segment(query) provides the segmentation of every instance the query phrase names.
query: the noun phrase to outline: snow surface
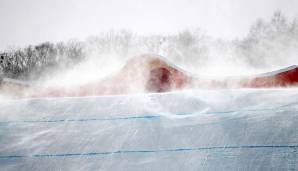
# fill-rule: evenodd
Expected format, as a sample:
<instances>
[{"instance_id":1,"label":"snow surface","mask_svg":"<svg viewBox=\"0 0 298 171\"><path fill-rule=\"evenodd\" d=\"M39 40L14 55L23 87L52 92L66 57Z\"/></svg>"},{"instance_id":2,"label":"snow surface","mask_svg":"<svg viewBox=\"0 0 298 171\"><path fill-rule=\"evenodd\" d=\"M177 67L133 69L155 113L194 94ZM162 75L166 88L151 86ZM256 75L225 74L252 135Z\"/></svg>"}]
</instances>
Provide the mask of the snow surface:
<instances>
[{"instance_id":1,"label":"snow surface","mask_svg":"<svg viewBox=\"0 0 298 171\"><path fill-rule=\"evenodd\" d=\"M237 90L187 91L157 94L144 94L124 96L117 96L62 98L49 98L18 100L1 100L0 105L0 170L93 170L298 170L298 89L239 89Z\"/></svg>"}]
</instances>

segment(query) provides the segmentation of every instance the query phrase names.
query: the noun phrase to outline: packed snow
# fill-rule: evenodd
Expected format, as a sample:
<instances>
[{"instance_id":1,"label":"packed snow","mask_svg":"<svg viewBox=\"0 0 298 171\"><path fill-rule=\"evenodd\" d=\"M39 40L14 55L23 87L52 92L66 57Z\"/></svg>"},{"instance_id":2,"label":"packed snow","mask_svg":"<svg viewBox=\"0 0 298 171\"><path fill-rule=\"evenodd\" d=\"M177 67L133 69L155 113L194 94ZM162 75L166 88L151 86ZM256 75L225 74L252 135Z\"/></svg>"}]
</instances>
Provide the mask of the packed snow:
<instances>
[{"instance_id":1,"label":"packed snow","mask_svg":"<svg viewBox=\"0 0 298 171\"><path fill-rule=\"evenodd\" d=\"M75 97L8 100L2 99L0 105L0 162L1 170L141 170L298 170L298 125L298 89L235 89L233 90L212 90L208 91L190 90L177 92L93 97Z\"/></svg>"}]
</instances>

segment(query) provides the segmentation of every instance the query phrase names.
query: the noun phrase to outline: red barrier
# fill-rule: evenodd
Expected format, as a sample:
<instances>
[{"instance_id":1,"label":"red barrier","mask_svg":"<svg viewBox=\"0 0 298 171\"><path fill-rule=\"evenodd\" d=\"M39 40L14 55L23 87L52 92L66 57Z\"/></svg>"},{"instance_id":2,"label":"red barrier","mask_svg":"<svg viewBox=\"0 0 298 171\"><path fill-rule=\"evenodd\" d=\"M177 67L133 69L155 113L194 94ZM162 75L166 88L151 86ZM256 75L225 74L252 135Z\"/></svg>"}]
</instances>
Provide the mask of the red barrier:
<instances>
[{"instance_id":1,"label":"red barrier","mask_svg":"<svg viewBox=\"0 0 298 171\"><path fill-rule=\"evenodd\" d=\"M186 88L197 89L240 88L262 88L285 87L289 87L298 86L298 66L293 66L280 70L255 76L234 78L228 78L223 81L222 80L208 79L202 79L187 72L168 61L164 58L157 55L147 55L149 54L130 59L127 63L118 73L103 80L79 86L75 86L71 88L50 86L51 87L42 87L24 83L10 79L3 79L0 82L0 92L8 92L18 97L23 96L27 97L60 96L85 96L96 95L119 94L139 93L141 88L146 92L163 92L182 89Z\"/></svg>"},{"instance_id":2,"label":"red barrier","mask_svg":"<svg viewBox=\"0 0 298 171\"><path fill-rule=\"evenodd\" d=\"M287 68L273 72L265 74L259 75L261 76L256 76L255 78L244 80L241 86L245 87L256 88L261 88L284 87L288 87L297 86L298 84L298 67L296 66L292 66Z\"/></svg>"}]
</instances>

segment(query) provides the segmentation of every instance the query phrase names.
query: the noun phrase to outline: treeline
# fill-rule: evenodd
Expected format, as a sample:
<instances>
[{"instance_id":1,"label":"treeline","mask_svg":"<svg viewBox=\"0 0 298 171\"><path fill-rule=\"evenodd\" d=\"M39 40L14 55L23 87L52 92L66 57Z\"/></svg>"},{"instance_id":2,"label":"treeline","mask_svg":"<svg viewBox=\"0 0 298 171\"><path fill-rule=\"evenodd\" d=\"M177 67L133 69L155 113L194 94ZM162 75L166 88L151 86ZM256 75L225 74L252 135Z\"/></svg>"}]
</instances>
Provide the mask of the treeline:
<instances>
[{"instance_id":1,"label":"treeline","mask_svg":"<svg viewBox=\"0 0 298 171\"><path fill-rule=\"evenodd\" d=\"M14 78L19 79L37 79L45 73L49 71L63 67L68 67L76 63L81 60L85 58L84 50L84 46L82 42L75 41L71 41L67 43L63 43L63 42L55 44L48 42L43 43L39 45L34 46L30 46L23 48L14 49L1 53L0 54L0 61L1 67L0 67L2 74L6 77Z\"/></svg>"},{"instance_id":2,"label":"treeline","mask_svg":"<svg viewBox=\"0 0 298 171\"><path fill-rule=\"evenodd\" d=\"M72 67L84 60L91 55L101 57L107 54L114 53L118 55L124 55L128 56L129 49L132 49L132 42L135 37L131 32L126 31L116 32L113 31L104 33L98 36L94 36L85 41L80 41L72 40L65 43L65 42L56 43L56 44L49 42L42 43L38 45L29 45L28 47L20 48L11 48L8 50L1 52L0 50L0 77L6 77L25 80L35 80L40 78L44 76L49 72L68 68Z\"/></svg>"},{"instance_id":3,"label":"treeline","mask_svg":"<svg viewBox=\"0 0 298 171\"><path fill-rule=\"evenodd\" d=\"M297 62L298 64L298 18L291 19L287 19L280 11L276 11L272 17L271 20L267 21L260 19L254 24L253 24L247 37L240 41L236 43L238 52L246 60L252 65L257 67L261 67L265 65L272 65L276 64L287 65L293 64L293 62Z\"/></svg>"},{"instance_id":4,"label":"treeline","mask_svg":"<svg viewBox=\"0 0 298 171\"><path fill-rule=\"evenodd\" d=\"M143 53L155 53L166 56L178 63L187 66L201 66L213 60L240 60L254 67L262 67L270 65L279 64L287 65L293 63L293 61L298 61L298 19L287 19L280 11L276 11L269 21L260 19L252 25L248 34L244 39L229 41L215 39L205 35L199 30L188 30L172 35L157 35L143 36L135 34L129 31L121 31L117 32L113 31L103 33L97 36L91 37L84 41L70 41L64 44L63 42L55 44L47 42L34 46L29 46L25 48L17 48L1 53L0 64L0 71L4 76L21 79L38 79L46 73L59 69L63 69L71 67L84 60L87 60L90 56L104 59L112 55L121 57L123 59Z\"/></svg>"},{"instance_id":5,"label":"treeline","mask_svg":"<svg viewBox=\"0 0 298 171\"><path fill-rule=\"evenodd\" d=\"M84 41L72 41L65 43L63 42L55 44L49 42L43 43L39 45L22 48L17 48L1 53L0 64L0 72L6 77L27 80L34 80L39 78L52 71L68 68L74 66L80 62L86 60L91 57L104 58L102 59L113 56L121 57L121 60L145 53L153 53L171 57L172 58L177 61L184 61L186 56L190 59L193 56L202 56L196 59L203 59L203 47L207 46L203 43L204 36L198 31L184 31L176 35L159 35L141 36L128 31L123 30L118 32L114 31L106 32L96 36L90 37Z\"/></svg>"}]
</instances>

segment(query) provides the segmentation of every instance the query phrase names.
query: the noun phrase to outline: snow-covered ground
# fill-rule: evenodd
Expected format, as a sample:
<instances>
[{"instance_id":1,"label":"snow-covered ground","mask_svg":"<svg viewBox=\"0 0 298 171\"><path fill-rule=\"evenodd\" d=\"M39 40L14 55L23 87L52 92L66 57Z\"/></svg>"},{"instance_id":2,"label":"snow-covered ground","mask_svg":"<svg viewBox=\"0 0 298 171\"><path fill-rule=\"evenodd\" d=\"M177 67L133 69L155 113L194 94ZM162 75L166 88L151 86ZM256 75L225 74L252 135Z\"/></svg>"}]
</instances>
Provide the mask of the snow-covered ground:
<instances>
[{"instance_id":1,"label":"snow-covered ground","mask_svg":"<svg viewBox=\"0 0 298 171\"><path fill-rule=\"evenodd\" d=\"M298 170L298 89L239 89L237 90L187 91L157 94L145 94L122 96L89 97L71 98L50 98L19 100L1 100L0 105L0 170L132 170Z\"/></svg>"}]
</instances>

